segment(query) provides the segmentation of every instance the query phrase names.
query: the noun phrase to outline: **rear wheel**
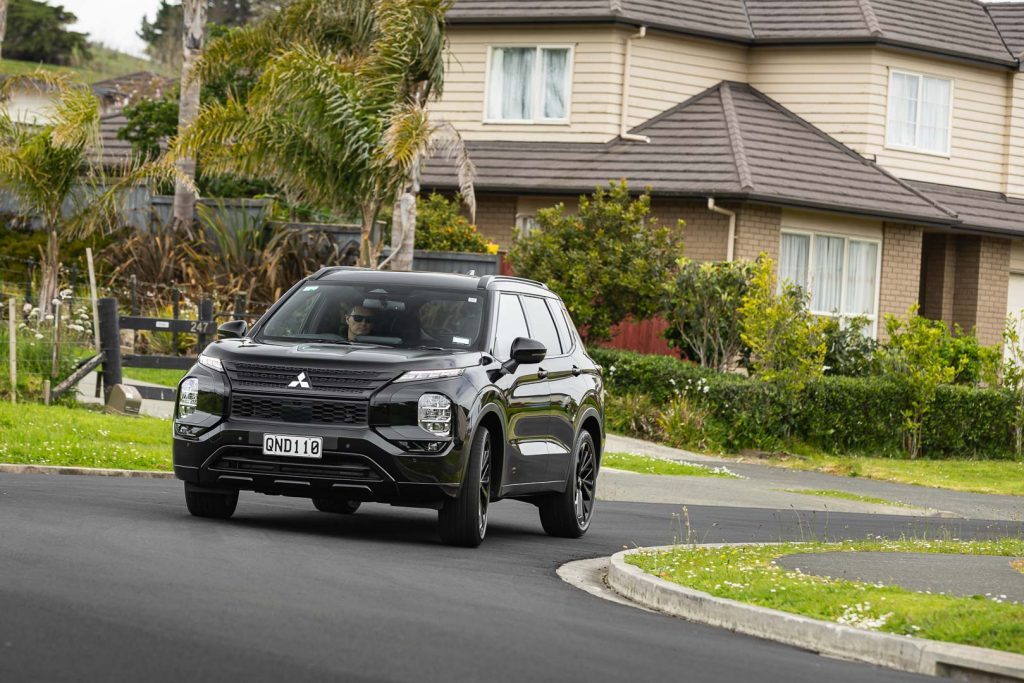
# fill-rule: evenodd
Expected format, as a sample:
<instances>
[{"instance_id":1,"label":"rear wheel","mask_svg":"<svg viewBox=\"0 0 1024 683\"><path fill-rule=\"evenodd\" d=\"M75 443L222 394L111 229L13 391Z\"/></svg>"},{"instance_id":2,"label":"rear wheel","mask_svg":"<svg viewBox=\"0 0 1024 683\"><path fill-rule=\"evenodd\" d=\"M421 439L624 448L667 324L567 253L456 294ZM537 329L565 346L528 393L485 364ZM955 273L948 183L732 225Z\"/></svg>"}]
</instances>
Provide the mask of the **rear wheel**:
<instances>
[{"instance_id":1,"label":"rear wheel","mask_svg":"<svg viewBox=\"0 0 1024 683\"><path fill-rule=\"evenodd\" d=\"M474 436L467 471L457 498L448 499L439 511L438 518L441 539L445 544L468 547L478 547L486 534L488 510L490 499L491 457L491 443L488 430L481 426Z\"/></svg>"},{"instance_id":2,"label":"rear wheel","mask_svg":"<svg viewBox=\"0 0 1024 683\"><path fill-rule=\"evenodd\" d=\"M312 501L316 509L322 512L351 515L357 511L361 505L361 501L329 497L314 497Z\"/></svg>"},{"instance_id":3,"label":"rear wheel","mask_svg":"<svg viewBox=\"0 0 1024 683\"><path fill-rule=\"evenodd\" d=\"M575 538L582 536L588 530L593 514L596 501L596 483L598 468L595 445L589 432L583 430L577 438L570 474L564 493L552 494L541 499L539 503L540 518L545 532L552 536Z\"/></svg>"},{"instance_id":4,"label":"rear wheel","mask_svg":"<svg viewBox=\"0 0 1024 683\"><path fill-rule=\"evenodd\" d=\"M238 490L213 491L198 489L186 482L185 487L185 497L188 510L193 516L208 518L225 519L232 517L237 505L238 495Z\"/></svg>"}]
</instances>

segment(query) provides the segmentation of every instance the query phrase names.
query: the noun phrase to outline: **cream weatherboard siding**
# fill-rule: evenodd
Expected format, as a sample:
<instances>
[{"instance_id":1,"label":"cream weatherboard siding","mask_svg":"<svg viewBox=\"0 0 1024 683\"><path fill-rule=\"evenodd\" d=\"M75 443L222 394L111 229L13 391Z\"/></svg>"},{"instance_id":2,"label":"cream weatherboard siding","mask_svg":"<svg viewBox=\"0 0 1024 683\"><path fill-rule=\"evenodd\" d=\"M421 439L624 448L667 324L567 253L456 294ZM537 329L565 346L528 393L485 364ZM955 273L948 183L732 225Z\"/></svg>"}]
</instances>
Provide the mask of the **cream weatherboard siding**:
<instances>
[{"instance_id":1,"label":"cream weatherboard siding","mask_svg":"<svg viewBox=\"0 0 1024 683\"><path fill-rule=\"evenodd\" d=\"M724 80L747 82L747 48L726 43L650 31L645 38L633 41L628 123L632 128Z\"/></svg>"},{"instance_id":2,"label":"cream weatherboard siding","mask_svg":"<svg viewBox=\"0 0 1024 683\"><path fill-rule=\"evenodd\" d=\"M610 27L552 28L530 26L482 28L452 27L448 33L451 49L451 58L447 66L444 96L431 107L434 114L454 124L467 139L538 140L578 142L604 142L618 134L620 119L624 31ZM493 46L520 46L525 45L552 45L573 47L573 72L569 123L500 124L484 123L485 97L489 48Z\"/></svg>"},{"instance_id":3,"label":"cream weatherboard siding","mask_svg":"<svg viewBox=\"0 0 1024 683\"><path fill-rule=\"evenodd\" d=\"M884 106L884 95L873 91L872 64L872 50L867 48L754 48L750 53L749 82L753 86L846 145L863 154L870 145L869 125L872 109L880 103Z\"/></svg>"},{"instance_id":4,"label":"cream weatherboard siding","mask_svg":"<svg viewBox=\"0 0 1024 683\"><path fill-rule=\"evenodd\" d=\"M1007 115L1007 142L1005 175L1006 179L1006 187L1004 191L1007 195L1019 198L1024 198L1024 74L1017 73L1006 75L1010 81L1011 99Z\"/></svg>"}]
</instances>

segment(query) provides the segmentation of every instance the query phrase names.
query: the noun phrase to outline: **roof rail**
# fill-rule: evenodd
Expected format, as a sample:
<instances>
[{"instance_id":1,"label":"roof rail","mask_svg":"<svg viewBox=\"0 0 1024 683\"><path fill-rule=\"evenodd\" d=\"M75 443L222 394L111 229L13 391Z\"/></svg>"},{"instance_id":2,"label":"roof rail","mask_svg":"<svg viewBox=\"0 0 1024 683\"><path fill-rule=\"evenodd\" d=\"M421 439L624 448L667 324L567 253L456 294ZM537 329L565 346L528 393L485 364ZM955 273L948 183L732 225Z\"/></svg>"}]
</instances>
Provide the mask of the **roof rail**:
<instances>
[{"instance_id":1,"label":"roof rail","mask_svg":"<svg viewBox=\"0 0 1024 683\"><path fill-rule=\"evenodd\" d=\"M322 277L332 272L341 271L366 271L371 269L361 267L349 266L329 266L320 269L309 278L315 280L323 279Z\"/></svg>"},{"instance_id":2,"label":"roof rail","mask_svg":"<svg viewBox=\"0 0 1024 683\"><path fill-rule=\"evenodd\" d=\"M498 281L504 281L524 283L540 287L550 291L550 288L545 284L541 282L524 278L501 275L486 275L481 277L478 283L478 289L486 289L490 283Z\"/></svg>"}]
</instances>

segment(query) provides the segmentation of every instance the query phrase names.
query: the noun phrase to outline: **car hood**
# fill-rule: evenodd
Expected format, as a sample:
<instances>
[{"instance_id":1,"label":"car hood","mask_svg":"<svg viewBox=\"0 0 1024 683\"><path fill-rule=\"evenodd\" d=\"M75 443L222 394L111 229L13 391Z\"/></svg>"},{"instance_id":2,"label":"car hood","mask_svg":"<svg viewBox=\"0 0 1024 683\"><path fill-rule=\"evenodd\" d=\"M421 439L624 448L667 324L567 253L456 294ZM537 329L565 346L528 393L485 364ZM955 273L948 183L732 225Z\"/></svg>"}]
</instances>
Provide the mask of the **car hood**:
<instances>
[{"instance_id":1,"label":"car hood","mask_svg":"<svg viewBox=\"0 0 1024 683\"><path fill-rule=\"evenodd\" d=\"M317 367L387 370L398 372L416 369L434 369L465 368L480 364L483 354L477 351L406 349L364 345L352 346L338 344L258 342L231 339L216 341L208 346L203 353L226 361L256 363L303 368Z\"/></svg>"}]
</instances>

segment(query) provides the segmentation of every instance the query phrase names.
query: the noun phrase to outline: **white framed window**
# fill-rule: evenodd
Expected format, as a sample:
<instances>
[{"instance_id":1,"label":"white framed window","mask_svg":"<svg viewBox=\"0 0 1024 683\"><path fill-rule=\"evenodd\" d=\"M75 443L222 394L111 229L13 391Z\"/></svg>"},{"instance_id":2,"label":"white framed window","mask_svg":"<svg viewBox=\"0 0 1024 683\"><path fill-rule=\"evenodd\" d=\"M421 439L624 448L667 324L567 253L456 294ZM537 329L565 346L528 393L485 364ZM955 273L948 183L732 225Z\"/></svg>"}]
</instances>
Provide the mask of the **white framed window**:
<instances>
[{"instance_id":1,"label":"white framed window","mask_svg":"<svg viewBox=\"0 0 1024 683\"><path fill-rule=\"evenodd\" d=\"M779 264L779 281L789 281L802 287L810 294L810 311L817 315L838 317L846 319L862 316L870 321L869 329L873 337L877 332L877 317L880 277L881 241L833 234L782 231Z\"/></svg>"},{"instance_id":2,"label":"white framed window","mask_svg":"<svg viewBox=\"0 0 1024 683\"><path fill-rule=\"evenodd\" d=\"M502 123L569 123L570 109L573 51L571 46L546 45L542 46L492 46L489 52L484 122Z\"/></svg>"},{"instance_id":3,"label":"white framed window","mask_svg":"<svg viewBox=\"0 0 1024 683\"><path fill-rule=\"evenodd\" d=\"M892 69L890 73L888 109L887 147L944 156L950 156L953 100L953 83L951 79L908 72Z\"/></svg>"},{"instance_id":4,"label":"white framed window","mask_svg":"<svg viewBox=\"0 0 1024 683\"><path fill-rule=\"evenodd\" d=\"M517 214L515 224L515 226L518 230L518 235L524 237L531 234L539 229L539 224L535 215Z\"/></svg>"}]
</instances>

